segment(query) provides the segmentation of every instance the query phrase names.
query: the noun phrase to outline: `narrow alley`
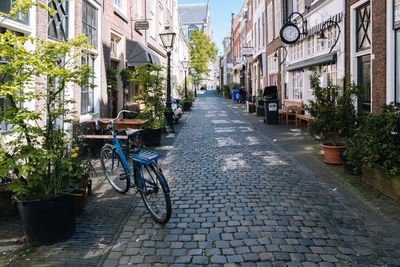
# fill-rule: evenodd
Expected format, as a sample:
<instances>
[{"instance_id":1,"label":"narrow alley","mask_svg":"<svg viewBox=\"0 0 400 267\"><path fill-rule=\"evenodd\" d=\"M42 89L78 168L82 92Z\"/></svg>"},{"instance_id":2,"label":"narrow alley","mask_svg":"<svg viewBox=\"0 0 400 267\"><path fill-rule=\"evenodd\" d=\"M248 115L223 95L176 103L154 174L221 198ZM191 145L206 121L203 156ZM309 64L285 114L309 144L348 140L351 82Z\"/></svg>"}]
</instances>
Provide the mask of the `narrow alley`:
<instances>
[{"instance_id":1,"label":"narrow alley","mask_svg":"<svg viewBox=\"0 0 400 267\"><path fill-rule=\"evenodd\" d=\"M400 265L399 250L400 241L363 213L359 212L358 207L349 205L347 199L339 192L332 190L309 170L285 152L271 140L255 129L240 115L243 111L235 112L212 91L208 91L196 100L196 105L175 142L174 147L162 164L170 183L173 206L173 214L169 223L163 227L156 224L141 204L133 212L103 266L139 265L147 263L187 264L194 265L259 263L263 266L278 262L285 263L290 261L307 266L319 265L324 266L357 264L374 265Z\"/></svg>"}]
</instances>

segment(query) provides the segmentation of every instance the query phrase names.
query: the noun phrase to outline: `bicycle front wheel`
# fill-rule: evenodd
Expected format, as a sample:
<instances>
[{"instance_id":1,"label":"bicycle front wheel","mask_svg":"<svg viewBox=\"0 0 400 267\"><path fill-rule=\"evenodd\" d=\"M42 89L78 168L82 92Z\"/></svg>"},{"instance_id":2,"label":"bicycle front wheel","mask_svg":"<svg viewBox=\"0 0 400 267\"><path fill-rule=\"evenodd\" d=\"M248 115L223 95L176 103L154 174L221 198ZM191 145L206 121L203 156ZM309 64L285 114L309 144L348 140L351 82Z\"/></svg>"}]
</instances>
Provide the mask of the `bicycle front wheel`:
<instances>
[{"instance_id":1,"label":"bicycle front wheel","mask_svg":"<svg viewBox=\"0 0 400 267\"><path fill-rule=\"evenodd\" d=\"M135 180L138 190L140 193L146 207L154 219L159 223L164 224L168 222L171 216L171 204L168 185L166 180L164 176L160 174L156 167L153 163L149 163L148 165L142 164L139 172L136 168L135 175Z\"/></svg>"},{"instance_id":2,"label":"bicycle front wheel","mask_svg":"<svg viewBox=\"0 0 400 267\"><path fill-rule=\"evenodd\" d=\"M105 177L116 191L122 194L128 192L130 185L130 181L128 177L128 174L125 169L119 156L117 151L110 144L106 144L101 151L101 164Z\"/></svg>"}]
</instances>

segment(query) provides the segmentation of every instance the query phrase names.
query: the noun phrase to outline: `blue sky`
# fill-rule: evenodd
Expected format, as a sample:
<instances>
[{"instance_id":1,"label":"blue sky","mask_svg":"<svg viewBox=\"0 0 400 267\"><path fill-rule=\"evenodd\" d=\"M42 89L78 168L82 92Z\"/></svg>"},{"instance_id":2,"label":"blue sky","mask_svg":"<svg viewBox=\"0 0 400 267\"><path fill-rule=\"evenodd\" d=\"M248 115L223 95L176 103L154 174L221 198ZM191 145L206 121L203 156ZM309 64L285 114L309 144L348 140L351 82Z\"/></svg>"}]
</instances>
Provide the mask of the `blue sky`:
<instances>
[{"instance_id":1,"label":"blue sky","mask_svg":"<svg viewBox=\"0 0 400 267\"><path fill-rule=\"evenodd\" d=\"M214 41L217 47L218 47L219 53L222 51L222 41L225 36L230 33L231 23L231 12L238 14L245 0L210 0L210 7L211 25L214 36ZM204 3L208 0L178 0L178 4Z\"/></svg>"}]
</instances>

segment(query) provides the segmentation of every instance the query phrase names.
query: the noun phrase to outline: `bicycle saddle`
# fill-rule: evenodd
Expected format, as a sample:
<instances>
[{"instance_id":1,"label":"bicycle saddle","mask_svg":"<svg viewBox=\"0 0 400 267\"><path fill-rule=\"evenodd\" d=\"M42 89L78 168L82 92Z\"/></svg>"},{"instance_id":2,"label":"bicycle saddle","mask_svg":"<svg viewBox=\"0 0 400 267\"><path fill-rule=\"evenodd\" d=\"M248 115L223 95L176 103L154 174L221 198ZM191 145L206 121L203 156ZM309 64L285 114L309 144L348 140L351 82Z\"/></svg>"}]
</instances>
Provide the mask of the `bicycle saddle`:
<instances>
[{"instance_id":1,"label":"bicycle saddle","mask_svg":"<svg viewBox=\"0 0 400 267\"><path fill-rule=\"evenodd\" d=\"M127 128L126 131L126 135L127 133L128 138L131 137L132 137L144 131L143 129L135 129Z\"/></svg>"}]
</instances>

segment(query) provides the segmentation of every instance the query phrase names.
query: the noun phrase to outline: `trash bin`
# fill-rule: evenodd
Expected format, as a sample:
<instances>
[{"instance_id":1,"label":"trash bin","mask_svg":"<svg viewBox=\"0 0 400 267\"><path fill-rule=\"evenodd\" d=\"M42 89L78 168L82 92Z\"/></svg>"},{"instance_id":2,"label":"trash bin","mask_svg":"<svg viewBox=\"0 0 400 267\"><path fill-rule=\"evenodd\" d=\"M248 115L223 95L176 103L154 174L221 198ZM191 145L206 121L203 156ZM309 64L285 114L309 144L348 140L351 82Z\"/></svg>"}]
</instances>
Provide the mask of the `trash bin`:
<instances>
[{"instance_id":1,"label":"trash bin","mask_svg":"<svg viewBox=\"0 0 400 267\"><path fill-rule=\"evenodd\" d=\"M238 100L238 96L239 90L232 90L232 100L235 102L239 101Z\"/></svg>"},{"instance_id":2,"label":"trash bin","mask_svg":"<svg viewBox=\"0 0 400 267\"><path fill-rule=\"evenodd\" d=\"M260 100L257 100L256 104L257 116L261 116L263 117L265 116L265 112L264 101L263 99L258 99Z\"/></svg>"},{"instance_id":3,"label":"trash bin","mask_svg":"<svg viewBox=\"0 0 400 267\"><path fill-rule=\"evenodd\" d=\"M278 118L278 107L279 101L277 98L277 87L275 86L267 86L269 87L265 87L263 97L264 95L264 106L265 116L264 123L271 124L277 124L279 123Z\"/></svg>"}]
</instances>

